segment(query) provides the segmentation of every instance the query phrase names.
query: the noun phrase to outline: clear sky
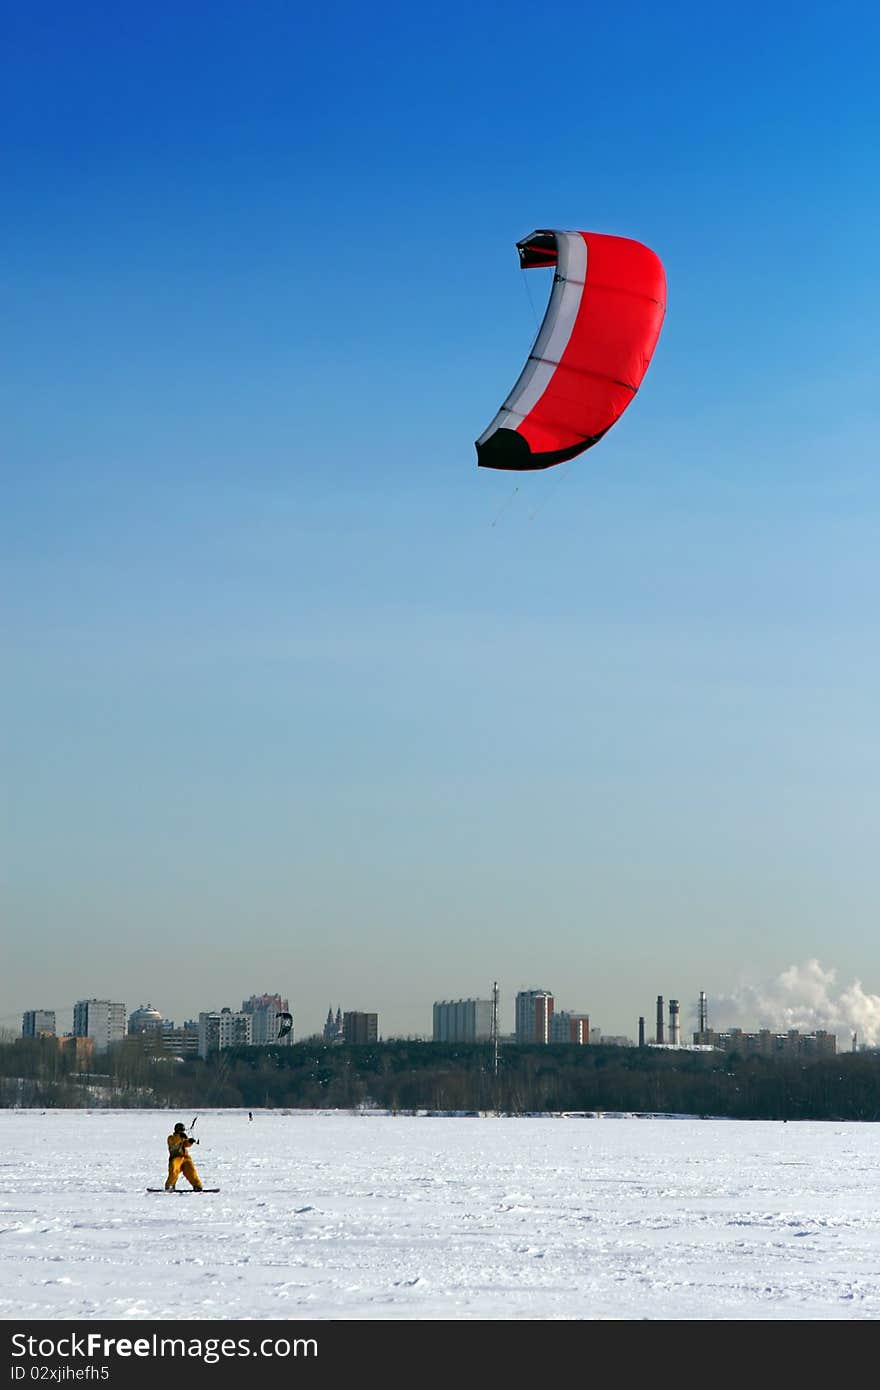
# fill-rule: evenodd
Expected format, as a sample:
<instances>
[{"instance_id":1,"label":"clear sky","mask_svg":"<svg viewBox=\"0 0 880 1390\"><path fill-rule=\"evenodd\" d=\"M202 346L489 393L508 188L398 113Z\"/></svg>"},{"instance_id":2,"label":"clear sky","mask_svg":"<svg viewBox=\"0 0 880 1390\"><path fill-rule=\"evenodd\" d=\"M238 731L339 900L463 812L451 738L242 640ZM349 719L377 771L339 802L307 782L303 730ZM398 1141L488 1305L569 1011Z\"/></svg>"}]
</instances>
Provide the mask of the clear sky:
<instances>
[{"instance_id":1,"label":"clear sky","mask_svg":"<svg viewBox=\"0 0 880 1390\"><path fill-rule=\"evenodd\" d=\"M2 638L4 1026L18 1027L23 1008L56 1007L63 1028L77 997L152 1004L177 1021L267 990L289 997L300 1036L320 1027L329 1008L377 1010L382 1034L430 1033L432 1001L500 991L506 1028L518 988L545 988L607 1033L634 1034L659 994L680 998L686 1027L700 991L727 997L809 962L880 1004L878 540L878 188L880 23L875 5L534 4L52 4L2 5ZM661 340L637 401L603 442L571 463L528 477L477 470L474 446L521 369L550 289L546 272L520 273L514 243L537 227L581 228L639 238L664 260L670 298Z\"/></svg>"}]
</instances>

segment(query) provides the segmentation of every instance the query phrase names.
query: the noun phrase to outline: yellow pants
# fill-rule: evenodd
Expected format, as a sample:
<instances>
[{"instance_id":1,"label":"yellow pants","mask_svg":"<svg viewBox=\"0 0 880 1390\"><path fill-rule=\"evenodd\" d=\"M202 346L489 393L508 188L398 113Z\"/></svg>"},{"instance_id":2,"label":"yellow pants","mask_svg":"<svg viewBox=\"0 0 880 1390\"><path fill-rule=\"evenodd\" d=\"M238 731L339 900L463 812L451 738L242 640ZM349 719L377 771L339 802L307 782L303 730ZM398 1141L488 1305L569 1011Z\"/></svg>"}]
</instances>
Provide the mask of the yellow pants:
<instances>
[{"instance_id":1,"label":"yellow pants","mask_svg":"<svg viewBox=\"0 0 880 1390\"><path fill-rule=\"evenodd\" d=\"M198 1190L202 1189L202 1183L194 1163L188 1155L169 1159L168 1175L165 1186L166 1190L174 1187L181 1174L187 1179L192 1187Z\"/></svg>"}]
</instances>

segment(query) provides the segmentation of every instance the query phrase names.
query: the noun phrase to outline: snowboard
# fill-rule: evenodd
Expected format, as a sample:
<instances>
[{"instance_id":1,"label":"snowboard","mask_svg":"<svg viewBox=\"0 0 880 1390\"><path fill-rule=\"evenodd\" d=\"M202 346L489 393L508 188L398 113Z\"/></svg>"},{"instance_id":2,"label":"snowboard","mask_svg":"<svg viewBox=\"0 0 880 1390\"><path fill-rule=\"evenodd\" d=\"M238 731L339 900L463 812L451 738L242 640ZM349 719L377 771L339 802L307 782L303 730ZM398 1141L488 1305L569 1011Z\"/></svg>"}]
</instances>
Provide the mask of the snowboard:
<instances>
[{"instance_id":1,"label":"snowboard","mask_svg":"<svg viewBox=\"0 0 880 1390\"><path fill-rule=\"evenodd\" d=\"M170 1195L190 1195L188 1194L198 1195L199 1191L214 1193L219 1192L220 1188L206 1188L198 1189L186 1188L176 1189L156 1188L148 1187L145 1191L155 1193L160 1193L164 1192Z\"/></svg>"}]
</instances>

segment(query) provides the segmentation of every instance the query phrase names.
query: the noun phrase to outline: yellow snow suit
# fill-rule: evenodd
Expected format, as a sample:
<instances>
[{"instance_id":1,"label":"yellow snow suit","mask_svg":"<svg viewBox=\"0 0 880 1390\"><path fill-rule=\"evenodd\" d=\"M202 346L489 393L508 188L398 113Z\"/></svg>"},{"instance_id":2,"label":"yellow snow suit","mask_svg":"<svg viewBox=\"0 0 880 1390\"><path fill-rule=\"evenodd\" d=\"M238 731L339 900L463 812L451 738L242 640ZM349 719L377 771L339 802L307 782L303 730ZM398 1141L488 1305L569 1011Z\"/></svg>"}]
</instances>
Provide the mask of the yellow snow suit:
<instances>
[{"instance_id":1,"label":"yellow snow suit","mask_svg":"<svg viewBox=\"0 0 880 1390\"><path fill-rule=\"evenodd\" d=\"M184 1176L193 1188L201 1191L202 1185L200 1177L188 1151L196 1141L182 1133L173 1133L167 1137L169 1156L168 1174L165 1186L166 1190L174 1188L180 1175Z\"/></svg>"}]
</instances>

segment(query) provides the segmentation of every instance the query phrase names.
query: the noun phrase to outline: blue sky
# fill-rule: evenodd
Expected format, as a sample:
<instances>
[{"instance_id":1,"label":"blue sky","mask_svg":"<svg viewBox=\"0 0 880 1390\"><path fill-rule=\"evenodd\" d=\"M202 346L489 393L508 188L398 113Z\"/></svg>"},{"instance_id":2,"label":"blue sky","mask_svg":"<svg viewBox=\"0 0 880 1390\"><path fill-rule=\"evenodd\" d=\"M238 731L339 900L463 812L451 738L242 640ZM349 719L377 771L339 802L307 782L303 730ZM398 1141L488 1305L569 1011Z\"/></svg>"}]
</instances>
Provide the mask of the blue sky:
<instances>
[{"instance_id":1,"label":"blue sky","mask_svg":"<svg viewBox=\"0 0 880 1390\"><path fill-rule=\"evenodd\" d=\"M378 1010L383 1034L429 1032L433 999L500 993L508 1025L517 988L546 988L608 1033L634 1033L659 994L681 998L685 1023L701 988L712 998L811 958L880 994L876 828L880 810L877 623L878 18L873 6L558 6L547 21L514 4L304 8L288 4L4 6L3 618L4 912L11 928L0 1013L15 1028L22 1010L95 995L154 1005L178 1020L268 989L289 995L300 1035L320 1026L329 1006ZM638 399L608 437L579 460L528 478L477 470L474 444L520 371L549 291L546 274L519 272L514 242L541 225L636 236L661 255L669 284L667 321Z\"/></svg>"}]
</instances>

